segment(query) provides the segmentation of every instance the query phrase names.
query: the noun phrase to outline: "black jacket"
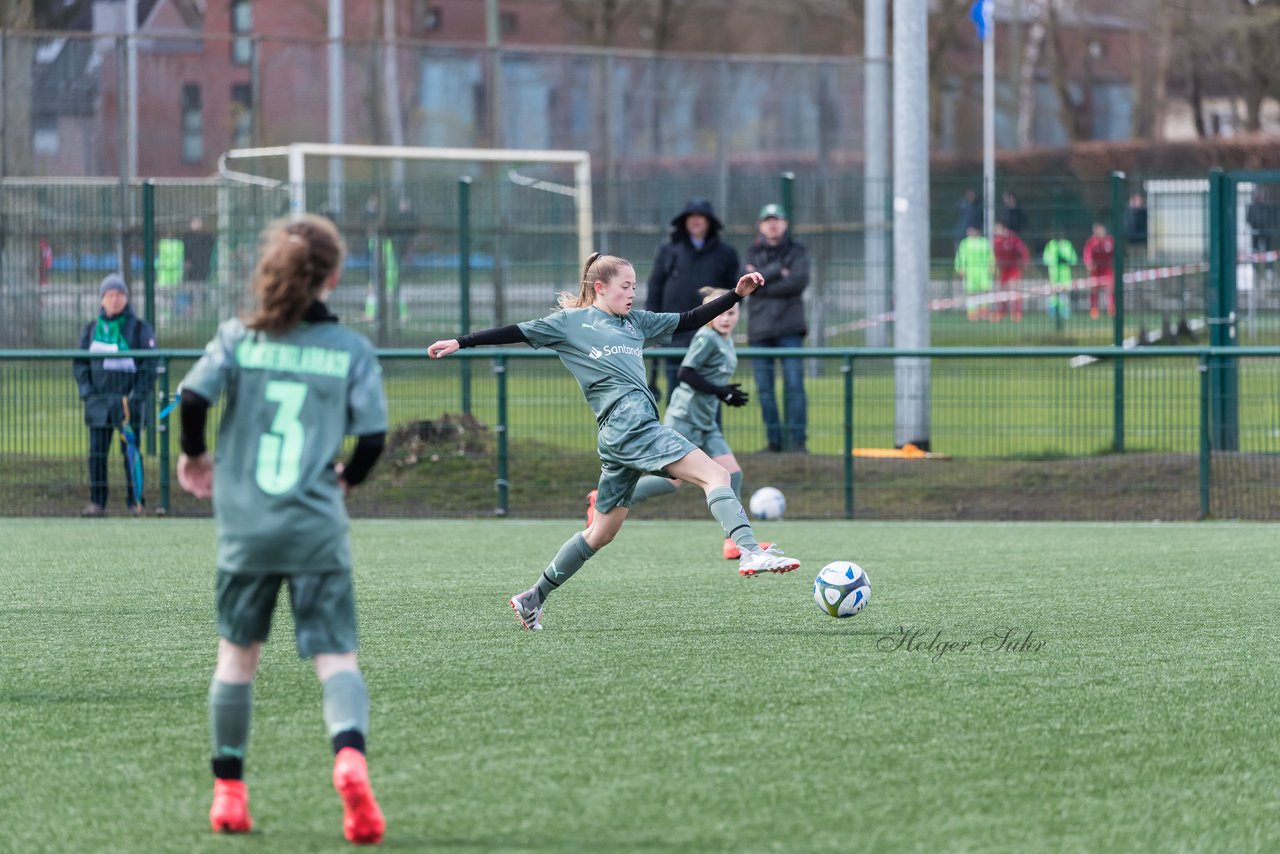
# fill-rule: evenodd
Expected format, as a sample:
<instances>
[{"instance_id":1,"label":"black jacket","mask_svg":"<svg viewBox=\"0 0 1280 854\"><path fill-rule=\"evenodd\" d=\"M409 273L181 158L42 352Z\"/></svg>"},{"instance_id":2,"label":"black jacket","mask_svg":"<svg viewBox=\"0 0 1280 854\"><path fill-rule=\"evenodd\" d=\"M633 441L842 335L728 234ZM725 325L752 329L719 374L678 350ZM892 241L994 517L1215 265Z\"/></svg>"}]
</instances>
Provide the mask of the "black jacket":
<instances>
[{"instance_id":1,"label":"black jacket","mask_svg":"<svg viewBox=\"0 0 1280 854\"><path fill-rule=\"evenodd\" d=\"M807 335L807 322L802 295L809 282L809 259L806 247L785 233L777 245L771 247L762 237L758 237L748 251L746 261L765 277L765 285L753 293L747 301L748 329L748 344L754 344L786 335Z\"/></svg>"},{"instance_id":2,"label":"black jacket","mask_svg":"<svg viewBox=\"0 0 1280 854\"><path fill-rule=\"evenodd\" d=\"M78 359L73 362L73 371L78 387L79 395L85 406L85 423L92 427L117 427L122 423L123 415L122 397L128 397L132 423L136 428L144 425L151 408L152 394L157 365L154 359L134 359L135 371L109 369L113 358L128 358L123 352L118 356L107 359ZM125 305L121 332L131 351L152 349L156 346L153 332L147 323L134 315L130 306ZM86 325L80 337L79 349L89 350L97 319Z\"/></svg>"},{"instance_id":3,"label":"black jacket","mask_svg":"<svg viewBox=\"0 0 1280 854\"><path fill-rule=\"evenodd\" d=\"M697 307L703 299L697 292L703 287L710 286L731 289L735 287L739 274L739 258L735 249L719 238L720 222L713 215L689 206L673 222L674 228L669 241L660 248L647 283L646 309L651 311L683 313ZM691 212L706 215L710 224L706 240L701 248L694 247L684 226L684 219ZM687 345L697 330L676 333L672 339L672 346Z\"/></svg>"}]
</instances>

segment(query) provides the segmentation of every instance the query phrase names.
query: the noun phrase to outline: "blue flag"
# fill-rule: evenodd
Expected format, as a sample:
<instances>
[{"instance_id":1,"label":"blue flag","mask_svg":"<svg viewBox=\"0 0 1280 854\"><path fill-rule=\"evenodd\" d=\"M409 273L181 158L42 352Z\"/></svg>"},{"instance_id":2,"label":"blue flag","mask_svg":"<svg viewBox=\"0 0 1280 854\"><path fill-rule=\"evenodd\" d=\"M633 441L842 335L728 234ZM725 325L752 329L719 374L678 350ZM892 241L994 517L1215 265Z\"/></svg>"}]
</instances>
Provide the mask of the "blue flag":
<instances>
[{"instance_id":1,"label":"blue flag","mask_svg":"<svg viewBox=\"0 0 1280 854\"><path fill-rule=\"evenodd\" d=\"M985 40L987 36L987 30L992 10L990 8L991 0L976 0L971 8L970 16L974 23L980 40Z\"/></svg>"}]
</instances>

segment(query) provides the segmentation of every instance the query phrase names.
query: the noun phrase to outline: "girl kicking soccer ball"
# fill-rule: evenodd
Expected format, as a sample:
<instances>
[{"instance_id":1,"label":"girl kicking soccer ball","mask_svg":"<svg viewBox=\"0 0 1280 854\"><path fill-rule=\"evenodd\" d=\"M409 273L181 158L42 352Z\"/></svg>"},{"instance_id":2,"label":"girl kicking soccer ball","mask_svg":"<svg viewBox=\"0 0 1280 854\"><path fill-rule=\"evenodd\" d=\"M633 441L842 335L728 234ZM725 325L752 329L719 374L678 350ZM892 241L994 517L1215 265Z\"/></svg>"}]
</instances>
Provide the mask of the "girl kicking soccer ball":
<instances>
[{"instance_id":1,"label":"girl kicking soccer ball","mask_svg":"<svg viewBox=\"0 0 1280 854\"><path fill-rule=\"evenodd\" d=\"M730 381L738 363L732 335L740 314L738 306L734 305L706 324L693 338L679 368L678 385L672 395L663 423L691 441L728 472L732 491L740 503L742 471L722 432L718 419L720 404L736 407L745 406L750 396ZM632 504L676 491L681 481L647 474L639 480L632 494ZM726 560L741 559L741 550L733 538L725 538L721 552ZM705 305L729 293L726 289L707 287L700 290Z\"/></svg>"},{"instance_id":2,"label":"girl kicking soccer ball","mask_svg":"<svg viewBox=\"0 0 1280 854\"><path fill-rule=\"evenodd\" d=\"M626 517L634 488L643 474L652 473L689 482L703 489L710 511L740 550L740 573L795 571L801 563L774 548L764 549L756 542L748 517L731 488L729 472L683 436L658 422L656 401L648 387L642 353L645 346L667 343L674 332L694 330L726 311L763 285L763 276L753 272L742 277L731 292L682 314L632 310L637 287L633 265L621 258L594 253L586 263L579 294L560 294L559 309L543 319L482 331L433 343L427 350L432 359L444 357L463 347L523 343L554 349L579 384L599 423L598 450L602 463L593 520L587 529L566 541L531 589L509 600L524 629L540 630L544 601L616 535Z\"/></svg>"}]
</instances>

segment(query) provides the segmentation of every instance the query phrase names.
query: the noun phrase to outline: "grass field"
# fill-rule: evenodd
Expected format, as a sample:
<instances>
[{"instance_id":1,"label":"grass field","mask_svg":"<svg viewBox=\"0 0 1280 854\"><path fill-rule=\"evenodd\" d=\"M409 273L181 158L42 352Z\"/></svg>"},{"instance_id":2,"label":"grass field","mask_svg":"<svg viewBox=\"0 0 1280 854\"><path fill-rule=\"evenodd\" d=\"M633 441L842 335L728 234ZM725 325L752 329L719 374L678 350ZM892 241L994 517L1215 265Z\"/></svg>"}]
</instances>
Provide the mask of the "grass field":
<instances>
[{"instance_id":1,"label":"grass field","mask_svg":"<svg viewBox=\"0 0 1280 854\"><path fill-rule=\"evenodd\" d=\"M470 851L1265 851L1280 848L1280 666L1274 525L765 523L760 530L806 562L797 574L748 580L717 556L719 539L711 522L634 522L549 603L542 633L521 632L504 599L529 583L574 523L357 521L353 526L364 665L373 703L371 769L389 824L386 849ZM168 519L162 527L119 521L6 520L0 608L0 713L8 742L0 757L0 849L17 851L334 851L343 849L315 678L293 653L290 621L281 615L258 682L248 773L257 830L244 840L216 839L206 828L210 790L205 697L213 661L211 522ZM833 621L811 603L812 576L836 557L860 561L874 583L870 608L851 620Z\"/></svg>"}]
</instances>

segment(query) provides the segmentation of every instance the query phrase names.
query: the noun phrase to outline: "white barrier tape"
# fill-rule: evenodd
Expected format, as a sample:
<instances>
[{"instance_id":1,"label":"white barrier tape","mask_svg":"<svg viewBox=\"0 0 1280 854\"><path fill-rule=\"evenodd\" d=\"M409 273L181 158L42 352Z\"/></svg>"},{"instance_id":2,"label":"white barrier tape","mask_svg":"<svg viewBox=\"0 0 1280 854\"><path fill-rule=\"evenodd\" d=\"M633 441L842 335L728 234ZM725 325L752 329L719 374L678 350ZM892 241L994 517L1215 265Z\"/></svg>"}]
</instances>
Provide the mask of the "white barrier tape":
<instances>
[{"instance_id":1,"label":"white barrier tape","mask_svg":"<svg viewBox=\"0 0 1280 854\"><path fill-rule=\"evenodd\" d=\"M958 297L939 298L930 301L928 307L931 312L960 309L981 308L1018 300L1025 296L1050 296L1088 290L1095 287L1106 287L1107 277L1078 277L1067 283L1051 284L1043 281L1039 284L1010 289L989 291ZM1124 273L1123 280L1125 284L1176 278L1190 274L1208 272L1209 262L1196 262L1188 264L1155 267ZM826 337L864 329L894 321L895 313L891 311L826 328ZM1238 258L1238 263L1265 263L1280 260L1280 250L1252 253L1242 253Z\"/></svg>"}]
</instances>

